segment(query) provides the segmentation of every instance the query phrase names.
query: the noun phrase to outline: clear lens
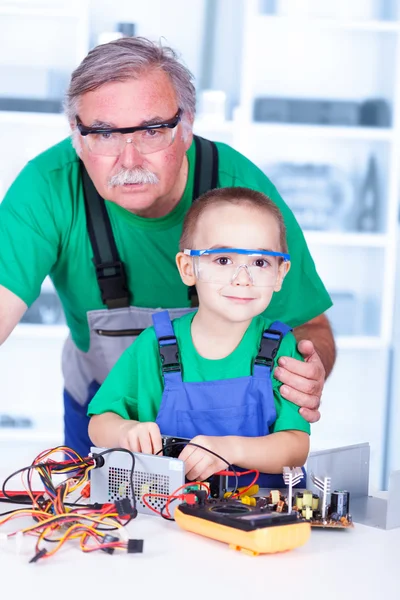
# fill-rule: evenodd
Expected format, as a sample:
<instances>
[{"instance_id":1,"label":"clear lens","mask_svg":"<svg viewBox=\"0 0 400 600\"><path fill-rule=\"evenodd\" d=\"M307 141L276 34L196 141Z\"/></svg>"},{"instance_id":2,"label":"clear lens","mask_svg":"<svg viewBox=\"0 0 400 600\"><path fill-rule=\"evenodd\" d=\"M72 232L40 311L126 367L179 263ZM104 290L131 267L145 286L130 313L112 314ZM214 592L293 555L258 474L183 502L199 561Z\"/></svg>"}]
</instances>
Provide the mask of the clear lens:
<instances>
[{"instance_id":1,"label":"clear lens","mask_svg":"<svg viewBox=\"0 0 400 600\"><path fill-rule=\"evenodd\" d=\"M129 134L113 133L101 133L89 134L84 137L90 151L94 154L106 156L117 156L123 152L126 144L132 143L141 154L148 154L163 150L171 145L175 137L177 126L173 129L169 128L151 129L133 132Z\"/></svg>"},{"instance_id":2,"label":"clear lens","mask_svg":"<svg viewBox=\"0 0 400 600\"><path fill-rule=\"evenodd\" d=\"M237 253L205 254L193 257L194 268L196 277L202 281L227 285L236 281L243 281L246 277L249 282L258 287L273 287L277 280L281 258L273 256L259 255L245 255Z\"/></svg>"}]
</instances>

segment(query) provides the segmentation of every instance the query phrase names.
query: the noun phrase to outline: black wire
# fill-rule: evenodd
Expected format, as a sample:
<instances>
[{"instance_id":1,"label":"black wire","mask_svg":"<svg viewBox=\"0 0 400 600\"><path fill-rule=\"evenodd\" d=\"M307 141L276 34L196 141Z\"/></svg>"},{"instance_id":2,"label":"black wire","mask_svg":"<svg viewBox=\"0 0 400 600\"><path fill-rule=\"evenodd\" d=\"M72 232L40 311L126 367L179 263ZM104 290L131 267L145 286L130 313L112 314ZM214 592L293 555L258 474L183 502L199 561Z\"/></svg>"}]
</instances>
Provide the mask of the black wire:
<instances>
[{"instance_id":1,"label":"black wire","mask_svg":"<svg viewBox=\"0 0 400 600\"><path fill-rule=\"evenodd\" d=\"M229 470L233 472L235 479L235 486L232 495L236 493L238 488L238 476L237 472L233 466L224 458L218 454L211 450L198 444L191 442L169 442L167 441L161 450L154 455L159 455L160 453L164 453L165 448L174 446L178 445L182 446L183 445L188 445L196 447L206 451L213 455L222 461L228 466Z\"/></svg>"}]
</instances>

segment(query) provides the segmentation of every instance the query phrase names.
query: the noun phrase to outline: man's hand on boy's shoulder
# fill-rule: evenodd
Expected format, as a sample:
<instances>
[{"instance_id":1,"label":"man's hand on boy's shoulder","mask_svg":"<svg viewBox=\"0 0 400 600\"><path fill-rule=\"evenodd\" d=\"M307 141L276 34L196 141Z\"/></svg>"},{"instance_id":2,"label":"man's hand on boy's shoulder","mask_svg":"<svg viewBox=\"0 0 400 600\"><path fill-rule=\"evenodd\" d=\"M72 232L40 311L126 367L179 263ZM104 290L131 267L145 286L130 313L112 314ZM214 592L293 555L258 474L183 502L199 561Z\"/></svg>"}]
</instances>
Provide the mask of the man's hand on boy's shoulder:
<instances>
[{"instance_id":1,"label":"man's hand on boy's shoulder","mask_svg":"<svg viewBox=\"0 0 400 600\"><path fill-rule=\"evenodd\" d=\"M325 370L321 360L314 348L312 342L303 340L298 345L298 349L305 359L304 362L292 357L280 357L278 361L279 366L274 370L274 376L284 384L278 389L282 397L300 406L300 413L305 419L311 423L317 422L320 418L319 408L325 379Z\"/></svg>"},{"instance_id":2,"label":"man's hand on boy's shoulder","mask_svg":"<svg viewBox=\"0 0 400 600\"><path fill-rule=\"evenodd\" d=\"M297 348L304 360L286 356L281 356L278 361L278 366L274 372L274 377L283 383L279 390L282 397L300 406L300 414L311 423L317 422L321 416L319 410L325 380L333 368L336 356L335 342L329 322L325 315L320 315L302 326L295 329L294 333L298 343Z\"/></svg>"}]
</instances>

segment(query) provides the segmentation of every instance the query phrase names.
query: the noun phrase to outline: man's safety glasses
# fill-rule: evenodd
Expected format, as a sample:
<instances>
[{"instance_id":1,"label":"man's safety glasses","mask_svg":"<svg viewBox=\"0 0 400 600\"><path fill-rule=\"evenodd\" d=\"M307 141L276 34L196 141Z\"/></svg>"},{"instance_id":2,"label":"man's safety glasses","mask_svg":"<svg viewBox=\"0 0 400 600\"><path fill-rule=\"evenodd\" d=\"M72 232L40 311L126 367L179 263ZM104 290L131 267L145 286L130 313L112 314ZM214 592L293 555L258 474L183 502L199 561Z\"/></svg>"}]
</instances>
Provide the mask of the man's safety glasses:
<instances>
[{"instance_id":1,"label":"man's safety glasses","mask_svg":"<svg viewBox=\"0 0 400 600\"><path fill-rule=\"evenodd\" d=\"M285 253L263 250L259 250L232 248L214 248L216 249L200 250L183 249L183 253L193 258L194 272L197 279L205 282L222 284L227 285L235 282L243 269L247 273L247 278L253 286L262 287L273 287L277 281L279 270L279 264L290 261L290 255Z\"/></svg>"},{"instance_id":2,"label":"man's safety glasses","mask_svg":"<svg viewBox=\"0 0 400 600\"><path fill-rule=\"evenodd\" d=\"M84 139L87 146L92 153L96 155L111 156L117 156L121 154L125 148L125 144L133 144L138 151L142 154L151 154L162 150L170 146L173 142L176 135L177 127L182 117L182 111L180 108L172 119L159 123L134 127L118 128L96 127L86 127L81 121L78 115L76 117L77 128Z\"/></svg>"}]
</instances>

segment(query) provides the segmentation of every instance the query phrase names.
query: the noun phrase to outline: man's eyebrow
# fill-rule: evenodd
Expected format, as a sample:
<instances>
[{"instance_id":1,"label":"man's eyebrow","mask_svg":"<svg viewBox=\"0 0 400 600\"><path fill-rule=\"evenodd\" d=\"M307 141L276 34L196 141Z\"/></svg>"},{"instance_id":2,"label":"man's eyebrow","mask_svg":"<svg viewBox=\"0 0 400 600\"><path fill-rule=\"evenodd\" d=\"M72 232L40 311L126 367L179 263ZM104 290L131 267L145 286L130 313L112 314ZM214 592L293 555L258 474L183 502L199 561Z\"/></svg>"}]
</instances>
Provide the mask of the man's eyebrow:
<instances>
[{"instance_id":1,"label":"man's eyebrow","mask_svg":"<svg viewBox=\"0 0 400 600\"><path fill-rule=\"evenodd\" d=\"M138 125L132 125L132 127L144 127L150 125L156 125L164 123L171 120L160 116L155 116L150 119L141 121ZM94 120L90 126L92 128L100 128L115 129L119 127L112 122L108 122L100 120Z\"/></svg>"},{"instance_id":2,"label":"man's eyebrow","mask_svg":"<svg viewBox=\"0 0 400 600\"><path fill-rule=\"evenodd\" d=\"M171 120L171 118L167 118L159 116L156 116L152 118L151 119L142 121L139 126L144 126L161 124Z\"/></svg>"},{"instance_id":3,"label":"man's eyebrow","mask_svg":"<svg viewBox=\"0 0 400 600\"><path fill-rule=\"evenodd\" d=\"M95 120L91 123L90 128L105 128L109 129L116 128L116 125L110 122L108 122L100 120Z\"/></svg>"}]
</instances>

